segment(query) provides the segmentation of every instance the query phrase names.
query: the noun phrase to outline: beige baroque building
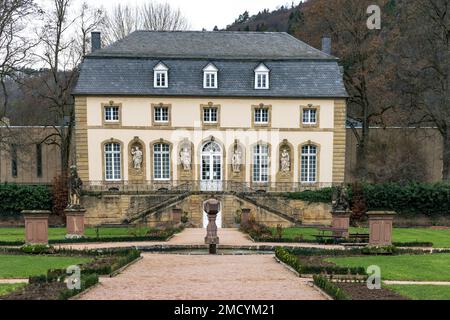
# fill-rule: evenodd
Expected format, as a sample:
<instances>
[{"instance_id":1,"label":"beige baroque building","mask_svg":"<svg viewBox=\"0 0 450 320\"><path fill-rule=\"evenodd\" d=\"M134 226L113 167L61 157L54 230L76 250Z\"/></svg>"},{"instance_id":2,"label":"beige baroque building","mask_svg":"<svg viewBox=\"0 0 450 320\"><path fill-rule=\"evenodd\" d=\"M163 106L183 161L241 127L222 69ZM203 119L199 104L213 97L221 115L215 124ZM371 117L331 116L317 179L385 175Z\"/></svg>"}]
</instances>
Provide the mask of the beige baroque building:
<instances>
[{"instance_id":1,"label":"beige baroque building","mask_svg":"<svg viewBox=\"0 0 450 320\"><path fill-rule=\"evenodd\" d=\"M87 190L129 192L186 191L211 194L244 191L248 193L260 191L291 191L343 182L345 167L345 143L346 93L337 59L330 55L328 39L324 39L324 49L317 50L285 33L221 32L163 32L137 31L126 38L106 48L100 48L100 34L93 33L93 53L87 56L82 66L80 77L74 92L76 104L76 149L78 170ZM116 213L124 219L131 217L132 205L122 199L118 205L129 208ZM101 219L96 212L97 221L119 221L110 216Z\"/></svg>"}]
</instances>

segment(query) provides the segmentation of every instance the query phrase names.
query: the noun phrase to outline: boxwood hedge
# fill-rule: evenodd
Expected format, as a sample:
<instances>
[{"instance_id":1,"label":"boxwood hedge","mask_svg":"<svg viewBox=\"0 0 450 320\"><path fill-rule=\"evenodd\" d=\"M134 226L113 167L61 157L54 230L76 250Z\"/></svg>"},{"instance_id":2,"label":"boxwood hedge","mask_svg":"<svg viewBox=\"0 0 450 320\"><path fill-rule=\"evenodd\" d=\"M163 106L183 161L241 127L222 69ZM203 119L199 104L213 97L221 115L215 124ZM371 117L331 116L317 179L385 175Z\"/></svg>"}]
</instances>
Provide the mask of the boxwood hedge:
<instances>
[{"instance_id":1,"label":"boxwood hedge","mask_svg":"<svg viewBox=\"0 0 450 320\"><path fill-rule=\"evenodd\" d=\"M367 206L371 210L393 210L399 213L434 215L450 215L450 183L441 182L432 184L418 183L413 183L404 185L396 183L373 184L363 183L362 188ZM331 203L333 190L331 187L317 190L311 190L295 193L288 193L286 196L291 199L297 199L309 202L314 202ZM350 201L352 198L352 188L349 184L349 193Z\"/></svg>"},{"instance_id":2,"label":"boxwood hedge","mask_svg":"<svg viewBox=\"0 0 450 320\"><path fill-rule=\"evenodd\" d=\"M52 210L52 197L50 187L45 185L25 185L4 183L6 184L0 184L0 215L14 215L19 214L23 210Z\"/></svg>"}]
</instances>

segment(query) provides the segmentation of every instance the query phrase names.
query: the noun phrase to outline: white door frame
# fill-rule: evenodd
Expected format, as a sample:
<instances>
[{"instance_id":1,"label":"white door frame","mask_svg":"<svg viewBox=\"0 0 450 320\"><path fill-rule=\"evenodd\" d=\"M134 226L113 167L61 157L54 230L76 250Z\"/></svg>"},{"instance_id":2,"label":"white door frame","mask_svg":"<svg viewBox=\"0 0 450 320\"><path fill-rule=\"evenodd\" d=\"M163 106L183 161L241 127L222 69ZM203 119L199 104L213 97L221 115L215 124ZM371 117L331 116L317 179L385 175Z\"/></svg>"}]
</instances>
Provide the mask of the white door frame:
<instances>
[{"instance_id":1,"label":"white door frame","mask_svg":"<svg viewBox=\"0 0 450 320\"><path fill-rule=\"evenodd\" d=\"M207 141L202 145L200 157L200 169L201 191L223 191L223 151L221 145L214 141ZM204 160L206 157L209 168L208 178L204 177ZM214 144L218 150L204 151L204 149L210 144ZM217 165L219 166L217 171ZM219 175L219 178L216 177Z\"/></svg>"}]
</instances>

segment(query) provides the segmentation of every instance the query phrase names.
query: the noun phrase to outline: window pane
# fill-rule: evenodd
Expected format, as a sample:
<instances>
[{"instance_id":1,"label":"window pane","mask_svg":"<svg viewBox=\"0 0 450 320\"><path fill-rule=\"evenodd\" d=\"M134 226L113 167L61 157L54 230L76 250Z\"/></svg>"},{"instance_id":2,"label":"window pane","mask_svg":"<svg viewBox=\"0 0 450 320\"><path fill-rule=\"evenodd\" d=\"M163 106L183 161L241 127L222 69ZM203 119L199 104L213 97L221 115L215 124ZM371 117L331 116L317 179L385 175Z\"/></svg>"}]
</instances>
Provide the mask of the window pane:
<instances>
[{"instance_id":1,"label":"window pane","mask_svg":"<svg viewBox=\"0 0 450 320\"><path fill-rule=\"evenodd\" d=\"M312 145L302 146L301 165L301 182L317 182L317 147Z\"/></svg>"},{"instance_id":2,"label":"window pane","mask_svg":"<svg viewBox=\"0 0 450 320\"><path fill-rule=\"evenodd\" d=\"M154 179L170 179L170 146L167 144L154 144Z\"/></svg>"},{"instance_id":3,"label":"window pane","mask_svg":"<svg viewBox=\"0 0 450 320\"><path fill-rule=\"evenodd\" d=\"M254 155L253 178L253 182L262 182L264 183L269 181L269 168L268 145L256 145L254 149Z\"/></svg>"},{"instance_id":4,"label":"window pane","mask_svg":"<svg viewBox=\"0 0 450 320\"><path fill-rule=\"evenodd\" d=\"M120 144L116 143L105 144L105 176L106 180L119 180L122 178L121 173L121 149Z\"/></svg>"}]
</instances>

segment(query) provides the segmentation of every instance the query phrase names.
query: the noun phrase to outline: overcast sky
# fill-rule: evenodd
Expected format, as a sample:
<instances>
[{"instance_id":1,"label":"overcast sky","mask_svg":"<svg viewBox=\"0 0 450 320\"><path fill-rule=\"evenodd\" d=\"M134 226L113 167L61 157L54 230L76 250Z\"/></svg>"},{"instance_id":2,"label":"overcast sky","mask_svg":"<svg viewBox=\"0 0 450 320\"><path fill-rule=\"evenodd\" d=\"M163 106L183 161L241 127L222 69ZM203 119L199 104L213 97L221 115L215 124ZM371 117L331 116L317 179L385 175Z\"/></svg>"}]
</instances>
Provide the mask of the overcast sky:
<instances>
[{"instance_id":1,"label":"overcast sky","mask_svg":"<svg viewBox=\"0 0 450 320\"><path fill-rule=\"evenodd\" d=\"M208 30L212 30L216 24L221 29L232 23L238 16L246 10L249 11L250 15L255 14L266 8L272 10L282 5L291 4L291 1L281 0L170 0L164 1L156 1L157 2L168 2L174 7L180 8L183 14L189 20L192 30L202 30L203 27ZM86 0L91 6L103 6L108 9L118 4L140 4L148 0ZM73 0L73 8L78 8L84 0ZM38 0L38 2L44 2L49 0ZM296 4L300 0L295 0Z\"/></svg>"}]
</instances>

